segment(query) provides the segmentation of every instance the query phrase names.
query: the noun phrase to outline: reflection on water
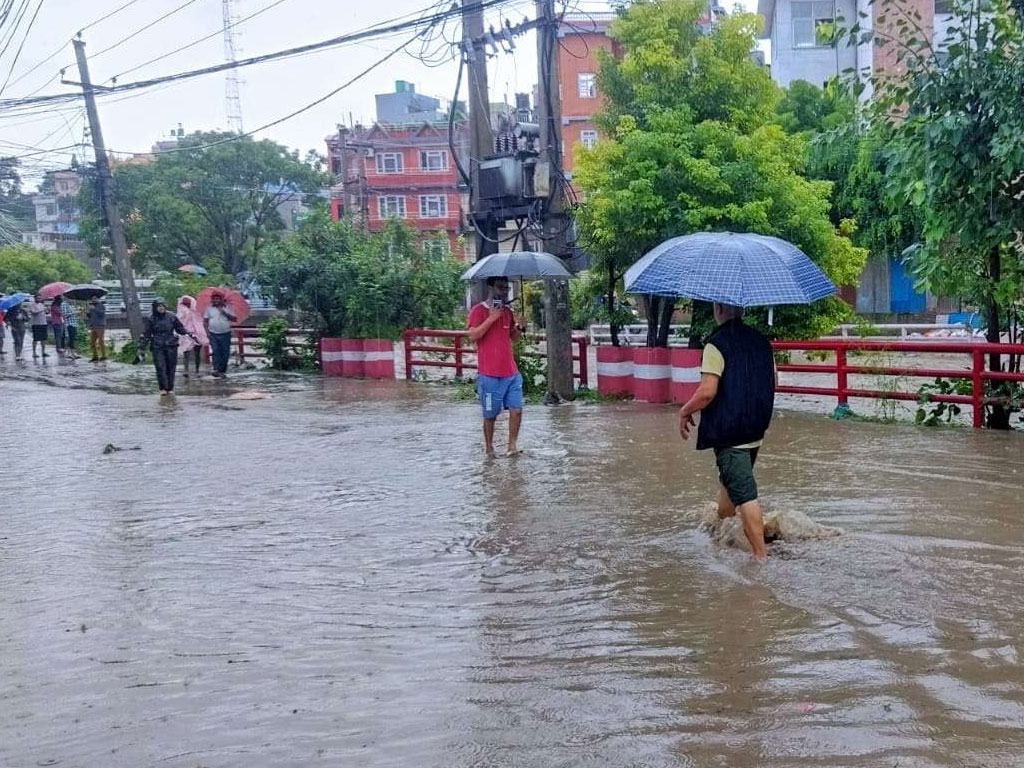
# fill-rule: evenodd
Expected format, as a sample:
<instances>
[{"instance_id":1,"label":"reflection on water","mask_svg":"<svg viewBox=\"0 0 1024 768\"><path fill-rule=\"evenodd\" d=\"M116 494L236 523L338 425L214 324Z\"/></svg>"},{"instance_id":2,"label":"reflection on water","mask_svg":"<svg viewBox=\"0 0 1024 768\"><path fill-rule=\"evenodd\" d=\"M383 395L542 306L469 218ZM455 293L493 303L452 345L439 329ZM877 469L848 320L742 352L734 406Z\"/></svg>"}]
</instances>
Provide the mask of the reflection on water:
<instances>
[{"instance_id":1,"label":"reflection on water","mask_svg":"<svg viewBox=\"0 0 1024 768\"><path fill-rule=\"evenodd\" d=\"M432 387L261 377L183 387L171 402L146 394L149 373L113 369L84 375L78 388L41 386L44 374L0 377L4 427L12 438L0 461L0 766L537 766L1008 766L1024 764L1024 674L1019 664L1024 561L1021 524L1023 436L852 424L781 411L758 467L768 501L846 531L841 537L786 544L786 555L759 567L740 553L714 546L695 524L715 482L712 460L678 443L672 411L638 404L528 409L524 429L525 455L513 460L481 461L476 406L452 403ZM227 401L230 387L275 391L273 400ZM102 454L106 443L141 449Z\"/></svg>"}]
</instances>

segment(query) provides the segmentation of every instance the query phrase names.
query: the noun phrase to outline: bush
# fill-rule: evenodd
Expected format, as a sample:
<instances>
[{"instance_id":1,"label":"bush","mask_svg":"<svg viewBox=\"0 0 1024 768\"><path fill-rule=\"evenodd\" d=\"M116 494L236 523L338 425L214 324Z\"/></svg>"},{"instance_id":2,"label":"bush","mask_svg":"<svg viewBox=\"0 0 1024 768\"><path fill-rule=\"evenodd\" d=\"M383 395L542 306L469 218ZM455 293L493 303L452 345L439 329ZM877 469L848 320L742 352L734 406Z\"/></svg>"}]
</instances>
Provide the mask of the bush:
<instances>
[{"instance_id":1,"label":"bush","mask_svg":"<svg viewBox=\"0 0 1024 768\"><path fill-rule=\"evenodd\" d=\"M276 317L258 326L259 338L254 346L266 357L271 368L282 370L296 367L298 363L298 357L289 353L288 334L289 324L284 318Z\"/></svg>"},{"instance_id":2,"label":"bush","mask_svg":"<svg viewBox=\"0 0 1024 768\"><path fill-rule=\"evenodd\" d=\"M318 333L325 336L356 338L398 338L404 329L412 327L459 327L456 312L464 297L464 286L459 278L464 265L451 256L437 257L425 253L417 233L396 220L380 233L366 233L347 220L333 222L325 209L319 209L308 218L288 241L268 245L257 274L259 283L273 287L278 306L285 308L295 307L308 314Z\"/></svg>"},{"instance_id":3,"label":"bush","mask_svg":"<svg viewBox=\"0 0 1024 768\"><path fill-rule=\"evenodd\" d=\"M204 276L184 273L160 275L153 283L153 291L167 301L168 308L173 312L177 306L178 301L182 296L189 295L194 297L203 289L209 287L231 286L235 284L234 278L220 274L208 274Z\"/></svg>"}]
</instances>

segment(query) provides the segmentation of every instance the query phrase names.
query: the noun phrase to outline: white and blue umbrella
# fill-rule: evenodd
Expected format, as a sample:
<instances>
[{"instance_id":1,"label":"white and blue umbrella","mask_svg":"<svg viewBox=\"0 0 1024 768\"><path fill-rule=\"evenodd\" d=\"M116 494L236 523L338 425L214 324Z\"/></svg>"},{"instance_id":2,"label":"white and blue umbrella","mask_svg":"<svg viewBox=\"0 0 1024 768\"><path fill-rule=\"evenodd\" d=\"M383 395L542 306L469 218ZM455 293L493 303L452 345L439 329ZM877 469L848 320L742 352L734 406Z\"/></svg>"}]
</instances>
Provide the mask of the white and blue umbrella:
<instances>
[{"instance_id":1,"label":"white and blue umbrella","mask_svg":"<svg viewBox=\"0 0 1024 768\"><path fill-rule=\"evenodd\" d=\"M700 300L742 307L750 307L793 304L808 304L836 293L836 287L817 265L793 244L774 237L745 233L715 233L707 232L673 238L652 249L626 272L625 289L631 293Z\"/></svg>"}]
</instances>

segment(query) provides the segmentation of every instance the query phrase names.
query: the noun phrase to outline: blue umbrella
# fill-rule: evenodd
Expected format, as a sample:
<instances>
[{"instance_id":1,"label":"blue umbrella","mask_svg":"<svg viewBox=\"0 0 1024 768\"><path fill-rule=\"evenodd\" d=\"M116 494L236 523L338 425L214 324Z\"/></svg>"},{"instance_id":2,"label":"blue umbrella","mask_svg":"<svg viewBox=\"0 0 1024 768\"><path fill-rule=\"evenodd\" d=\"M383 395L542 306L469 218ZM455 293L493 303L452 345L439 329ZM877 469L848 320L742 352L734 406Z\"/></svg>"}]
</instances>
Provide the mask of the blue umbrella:
<instances>
[{"instance_id":1,"label":"blue umbrella","mask_svg":"<svg viewBox=\"0 0 1024 768\"><path fill-rule=\"evenodd\" d=\"M23 293L16 293L1 300L0 301L0 311L5 312L32 298L31 294Z\"/></svg>"},{"instance_id":2,"label":"blue umbrella","mask_svg":"<svg viewBox=\"0 0 1024 768\"><path fill-rule=\"evenodd\" d=\"M792 244L774 237L744 233L699 233L670 239L651 250L626 272L625 289L632 293L701 300L744 307L811 303L836 293L836 286L805 254Z\"/></svg>"}]
</instances>

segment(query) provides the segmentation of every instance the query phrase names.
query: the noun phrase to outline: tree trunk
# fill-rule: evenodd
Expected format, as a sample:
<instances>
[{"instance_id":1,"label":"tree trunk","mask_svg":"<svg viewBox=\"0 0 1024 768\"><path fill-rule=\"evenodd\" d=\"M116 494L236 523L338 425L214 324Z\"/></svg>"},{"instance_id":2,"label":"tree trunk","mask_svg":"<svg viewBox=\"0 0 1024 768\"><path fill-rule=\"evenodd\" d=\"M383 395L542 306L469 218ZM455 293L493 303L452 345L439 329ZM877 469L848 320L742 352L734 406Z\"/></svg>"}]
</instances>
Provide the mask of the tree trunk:
<instances>
[{"instance_id":1,"label":"tree trunk","mask_svg":"<svg viewBox=\"0 0 1024 768\"><path fill-rule=\"evenodd\" d=\"M614 268L609 268L608 273L607 296L607 307L609 314L611 342L613 347L620 347L619 332L619 327L615 318L615 301L616 295L615 288L617 280Z\"/></svg>"},{"instance_id":2,"label":"tree trunk","mask_svg":"<svg viewBox=\"0 0 1024 768\"><path fill-rule=\"evenodd\" d=\"M660 326L658 330L656 346L666 348L669 346L669 338L671 331L671 322L676 303L675 299L663 298L660 313Z\"/></svg>"},{"instance_id":3,"label":"tree trunk","mask_svg":"<svg viewBox=\"0 0 1024 768\"><path fill-rule=\"evenodd\" d=\"M995 246L990 253L989 270L989 280L991 284L991 293L987 300L987 331L986 340L991 343L997 343L1001 342L1000 329L1000 308L995 293L996 285L1001 278L1001 261L1000 246ZM990 407L987 426L992 429L1008 430L1010 426L1010 411L1000 404L994 404ZM1001 370L1000 354L992 353L989 357L989 370L994 372Z\"/></svg>"},{"instance_id":4,"label":"tree trunk","mask_svg":"<svg viewBox=\"0 0 1024 768\"><path fill-rule=\"evenodd\" d=\"M659 318L661 303L661 298L656 296L646 295L643 298L648 329L646 346L650 348L657 346Z\"/></svg>"}]
</instances>

